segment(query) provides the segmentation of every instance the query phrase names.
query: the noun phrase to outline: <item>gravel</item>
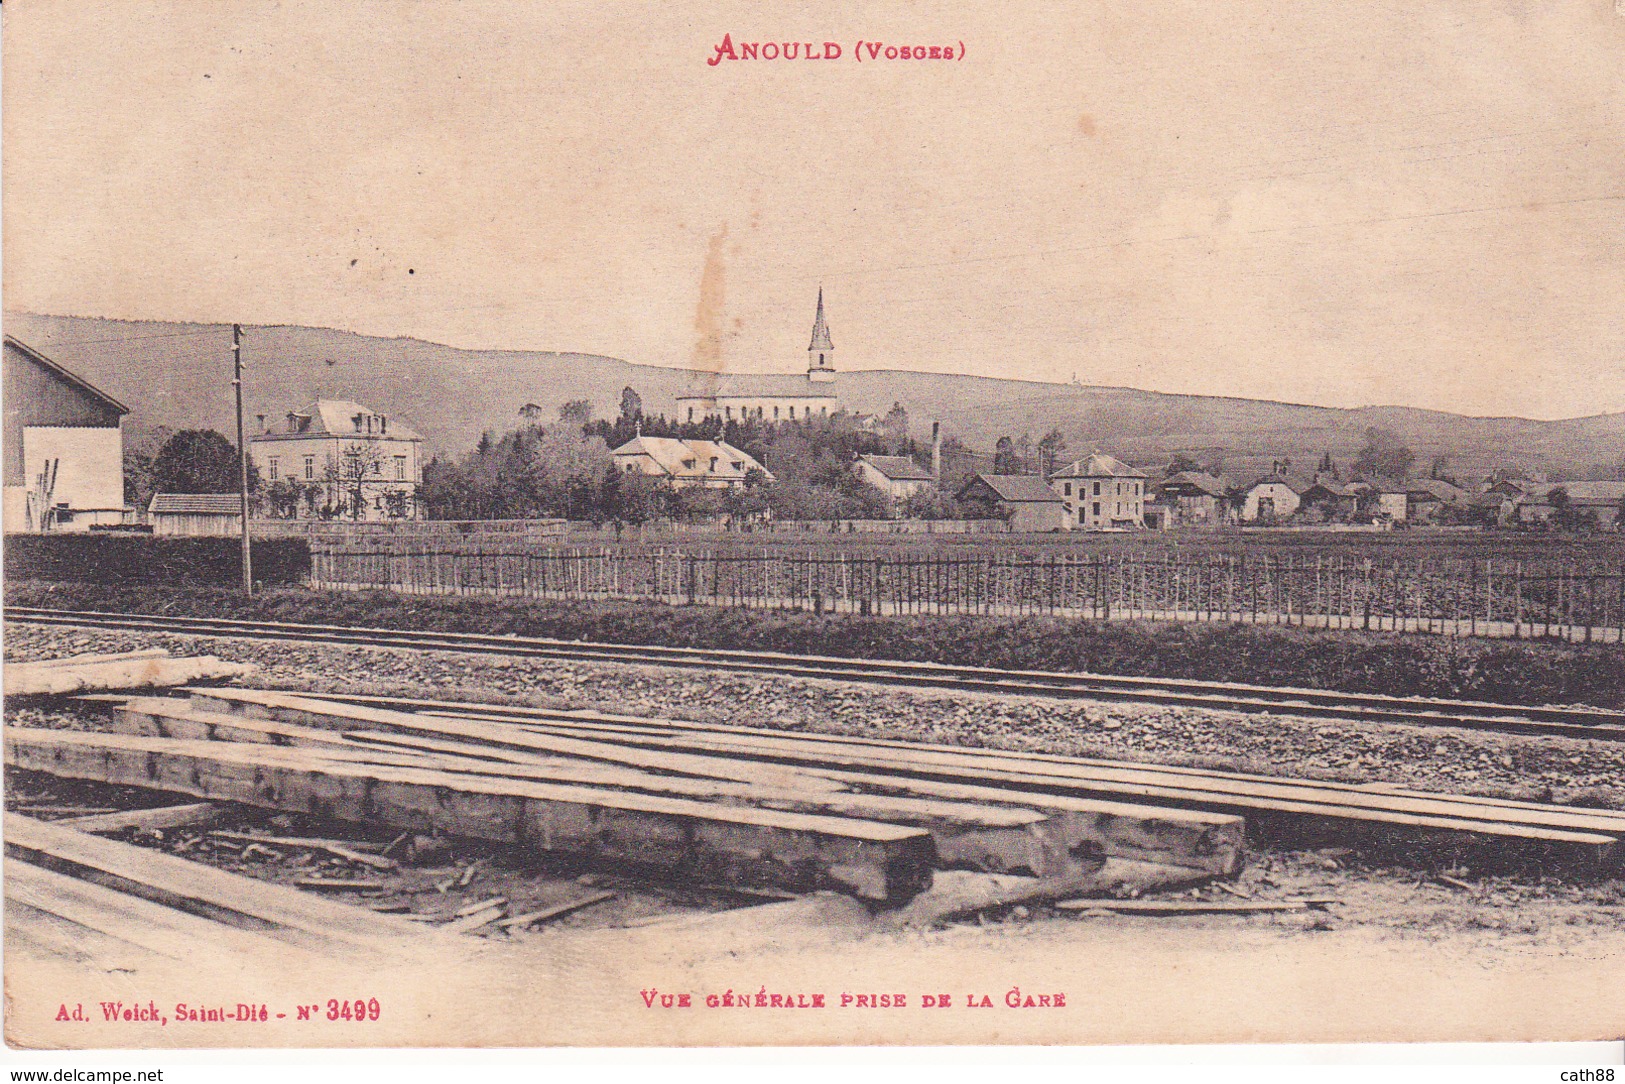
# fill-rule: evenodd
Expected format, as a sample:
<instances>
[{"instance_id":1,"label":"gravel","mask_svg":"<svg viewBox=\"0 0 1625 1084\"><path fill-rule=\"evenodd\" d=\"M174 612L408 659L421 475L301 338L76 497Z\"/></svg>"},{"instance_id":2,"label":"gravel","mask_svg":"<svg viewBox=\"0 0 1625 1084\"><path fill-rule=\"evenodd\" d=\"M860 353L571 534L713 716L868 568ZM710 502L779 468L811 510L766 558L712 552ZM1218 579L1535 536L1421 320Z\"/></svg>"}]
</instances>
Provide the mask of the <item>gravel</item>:
<instances>
[{"instance_id":1,"label":"gravel","mask_svg":"<svg viewBox=\"0 0 1625 1084\"><path fill-rule=\"evenodd\" d=\"M1046 752L1362 783L1383 782L1436 791L1625 809L1625 743L1370 723L1339 723L1274 713L1247 714L1207 709L897 688L828 680L481 655L12 625L7 631L6 656L18 660L162 645L174 653L207 653L261 667L246 684L302 691L432 697L608 711L766 728L883 737L963 746Z\"/></svg>"}]
</instances>

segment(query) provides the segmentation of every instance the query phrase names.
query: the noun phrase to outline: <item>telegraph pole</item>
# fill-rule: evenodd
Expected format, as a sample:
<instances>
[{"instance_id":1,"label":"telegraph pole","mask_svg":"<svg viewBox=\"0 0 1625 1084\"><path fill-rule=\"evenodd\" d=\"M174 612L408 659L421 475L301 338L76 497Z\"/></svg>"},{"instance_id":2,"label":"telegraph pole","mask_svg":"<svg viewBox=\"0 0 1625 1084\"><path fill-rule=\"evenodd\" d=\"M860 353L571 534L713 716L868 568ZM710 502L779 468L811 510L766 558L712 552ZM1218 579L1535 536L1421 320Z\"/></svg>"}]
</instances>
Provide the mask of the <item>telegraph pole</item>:
<instances>
[{"instance_id":1,"label":"telegraph pole","mask_svg":"<svg viewBox=\"0 0 1625 1084\"><path fill-rule=\"evenodd\" d=\"M253 590L249 512L249 460L244 428L241 345L242 327L234 322L232 326L234 373L233 383L235 394L237 439L239 458L241 530L241 560L244 592L252 598Z\"/></svg>"}]
</instances>

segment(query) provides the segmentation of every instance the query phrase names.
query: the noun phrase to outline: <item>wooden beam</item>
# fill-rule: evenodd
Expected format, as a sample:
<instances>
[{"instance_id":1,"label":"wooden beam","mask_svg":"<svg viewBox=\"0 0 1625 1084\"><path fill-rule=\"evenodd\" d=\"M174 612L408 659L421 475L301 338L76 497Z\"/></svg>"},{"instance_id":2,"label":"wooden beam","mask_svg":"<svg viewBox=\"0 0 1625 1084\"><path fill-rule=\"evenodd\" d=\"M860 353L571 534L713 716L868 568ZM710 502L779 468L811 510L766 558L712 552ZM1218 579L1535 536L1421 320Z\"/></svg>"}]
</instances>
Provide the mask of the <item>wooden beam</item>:
<instances>
[{"instance_id":1,"label":"wooden beam","mask_svg":"<svg viewBox=\"0 0 1625 1084\"><path fill-rule=\"evenodd\" d=\"M307 727L348 730L366 729L434 737L452 737L526 752L605 760L618 764L664 772L730 780L805 791L838 791L843 788L815 775L775 767L704 756L692 757L668 754L655 758L642 750L599 743L583 743L567 737L534 733L519 727L461 720L431 718L402 712L361 707L289 694L237 689L217 689L193 694L194 707L203 711L254 714Z\"/></svg>"},{"instance_id":2,"label":"wooden beam","mask_svg":"<svg viewBox=\"0 0 1625 1084\"><path fill-rule=\"evenodd\" d=\"M115 833L126 829L165 830L181 827L205 825L216 821L228 811L226 807L213 803L191 803L63 819L52 823L90 833Z\"/></svg>"},{"instance_id":3,"label":"wooden beam","mask_svg":"<svg viewBox=\"0 0 1625 1084\"><path fill-rule=\"evenodd\" d=\"M378 731L335 731L295 724L250 720L238 714L180 710L170 714L150 700L142 713L121 709L118 717L140 719L136 733L199 739L232 733L231 720L243 720L243 725L275 728L283 740L325 752L336 742L430 753L420 766L440 771L557 783L613 787L621 790L821 816L851 817L919 827L932 833L939 867L980 869L993 872L1026 871L1039 876L1074 876L1100 865L1099 850L1050 815L1027 808L1003 808L926 796L854 794L819 774L753 771L716 758L631 751L633 760L654 770L697 774L660 774L619 766L626 750L606 743L564 739L546 742L592 760L509 752L487 745ZM742 782L726 778L736 775L788 781L789 787ZM475 732L502 742L508 727L476 726ZM441 725L439 719L421 723L432 732ZM452 732L463 733L471 728L453 723ZM500 756L500 761L475 759L482 755Z\"/></svg>"},{"instance_id":4,"label":"wooden beam","mask_svg":"<svg viewBox=\"0 0 1625 1084\"><path fill-rule=\"evenodd\" d=\"M643 747L735 756L810 770L837 768L1064 795L1242 814L1277 838L1293 842L1352 839L1369 846L1471 855L1476 866L1560 869L1586 876L1607 875L1620 867L1618 825L1611 819L1560 807L1530 810L1284 783L1262 783L1196 775L1172 776L1126 763L1104 767L1038 762L1013 763L998 756L874 747L858 749L801 735L773 738L626 731L614 739ZM574 723L538 724L575 734ZM602 729L579 732L608 736Z\"/></svg>"},{"instance_id":5,"label":"wooden beam","mask_svg":"<svg viewBox=\"0 0 1625 1084\"><path fill-rule=\"evenodd\" d=\"M930 883L935 848L928 833L917 827L714 804L675 798L402 767L324 761L315 768L300 762L302 751L251 745L4 727L5 760L17 768L106 782L168 789L201 797L420 831L432 831L664 868L690 878L803 890L830 886L878 901L903 901Z\"/></svg>"},{"instance_id":6,"label":"wooden beam","mask_svg":"<svg viewBox=\"0 0 1625 1084\"><path fill-rule=\"evenodd\" d=\"M339 695L333 699L366 704L392 704L405 709L460 718L499 719L542 724L561 722L613 734L628 727L650 733L691 731L706 734L728 734L774 738L804 738L846 745L937 752L1012 761L1092 767L1131 767L1145 772L1352 792L1380 791L1466 805L1487 805L1546 811L1559 810L1599 818L1595 831L1625 831L1625 811L1558 807L1551 804L1489 798L1470 795L1417 791L1391 784L1362 784L1272 776L1184 766L1081 757L1031 751L973 747L820 732L775 730L662 718L628 716L599 712L417 699Z\"/></svg>"},{"instance_id":7,"label":"wooden beam","mask_svg":"<svg viewBox=\"0 0 1625 1084\"><path fill-rule=\"evenodd\" d=\"M104 662L89 661L72 665L44 665L29 663L4 663L4 684L7 695L62 695L109 690L183 686L196 682L237 678L252 672L254 667L248 664L227 662L211 656L180 658L159 657L114 659Z\"/></svg>"},{"instance_id":8,"label":"wooden beam","mask_svg":"<svg viewBox=\"0 0 1625 1084\"><path fill-rule=\"evenodd\" d=\"M249 931L202 917L22 861L7 863L5 893L7 905L18 904L55 917L89 932L138 947L145 951L174 960L194 960L200 951L286 958L291 949L308 949L309 945L278 938L275 932Z\"/></svg>"},{"instance_id":9,"label":"wooden beam","mask_svg":"<svg viewBox=\"0 0 1625 1084\"><path fill-rule=\"evenodd\" d=\"M6 857L42 867L241 929L262 933L322 953L368 951L391 955L411 950L406 943L423 935L419 928L389 917L316 899L294 889L257 880L159 852L7 813L3 819Z\"/></svg>"},{"instance_id":10,"label":"wooden beam","mask_svg":"<svg viewBox=\"0 0 1625 1084\"><path fill-rule=\"evenodd\" d=\"M1121 914L1160 916L1241 914L1301 911L1313 908L1318 909L1338 901L1326 899L1298 899L1269 901L1133 900L1120 900L1105 898L1081 898L1054 902L1055 909L1071 911L1103 910Z\"/></svg>"},{"instance_id":11,"label":"wooden beam","mask_svg":"<svg viewBox=\"0 0 1625 1084\"><path fill-rule=\"evenodd\" d=\"M612 891L601 891L581 898L501 920L498 924L506 929L525 928L567 915L613 898L617 894Z\"/></svg>"}]
</instances>

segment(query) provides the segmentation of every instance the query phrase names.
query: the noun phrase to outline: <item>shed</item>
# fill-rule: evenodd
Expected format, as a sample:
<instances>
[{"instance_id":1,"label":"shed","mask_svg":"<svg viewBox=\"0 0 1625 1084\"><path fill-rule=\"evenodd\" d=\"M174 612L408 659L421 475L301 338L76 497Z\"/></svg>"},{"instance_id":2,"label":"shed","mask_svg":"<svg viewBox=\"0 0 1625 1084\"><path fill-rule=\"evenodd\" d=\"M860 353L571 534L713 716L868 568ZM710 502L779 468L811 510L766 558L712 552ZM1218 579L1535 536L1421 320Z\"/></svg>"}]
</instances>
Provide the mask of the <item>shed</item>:
<instances>
[{"instance_id":1,"label":"shed","mask_svg":"<svg viewBox=\"0 0 1625 1084\"><path fill-rule=\"evenodd\" d=\"M241 532L241 497L237 494L176 494L160 493L153 496L149 509L149 515L154 535L200 537L231 536Z\"/></svg>"}]
</instances>

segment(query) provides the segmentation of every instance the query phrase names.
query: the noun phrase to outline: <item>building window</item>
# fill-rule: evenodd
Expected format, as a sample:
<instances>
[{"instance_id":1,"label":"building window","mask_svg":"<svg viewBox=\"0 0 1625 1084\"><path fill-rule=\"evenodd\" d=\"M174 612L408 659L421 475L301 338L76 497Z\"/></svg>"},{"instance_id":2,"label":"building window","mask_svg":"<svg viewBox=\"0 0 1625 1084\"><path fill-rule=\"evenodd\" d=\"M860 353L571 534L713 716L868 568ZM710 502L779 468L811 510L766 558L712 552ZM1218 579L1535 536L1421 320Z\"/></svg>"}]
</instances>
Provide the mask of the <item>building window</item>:
<instances>
[{"instance_id":1,"label":"building window","mask_svg":"<svg viewBox=\"0 0 1625 1084\"><path fill-rule=\"evenodd\" d=\"M269 476L270 480L275 481L279 478L279 461L277 457L271 457L269 460Z\"/></svg>"},{"instance_id":2,"label":"building window","mask_svg":"<svg viewBox=\"0 0 1625 1084\"><path fill-rule=\"evenodd\" d=\"M780 407L776 405L773 408L773 416L775 421L779 420L780 414Z\"/></svg>"},{"instance_id":3,"label":"building window","mask_svg":"<svg viewBox=\"0 0 1625 1084\"><path fill-rule=\"evenodd\" d=\"M1072 486L1070 482L1064 484L1064 494L1069 497L1072 496Z\"/></svg>"},{"instance_id":4,"label":"building window","mask_svg":"<svg viewBox=\"0 0 1625 1084\"><path fill-rule=\"evenodd\" d=\"M694 407L689 407L687 411L687 419L690 424L694 421Z\"/></svg>"},{"instance_id":5,"label":"building window","mask_svg":"<svg viewBox=\"0 0 1625 1084\"><path fill-rule=\"evenodd\" d=\"M1097 501L1092 503L1092 513L1094 517L1098 519L1101 514L1101 503Z\"/></svg>"},{"instance_id":6,"label":"building window","mask_svg":"<svg viewBox=\"0 0 1625 1084\"><path fill-rule=\"evenodd\" d=\"M395 478L398 482L406 480L407 457L403 455L398 455L394 457L395 471Z\"/></svg>"},{"instance_id":7,"label":"building window","mask_svg":"<svg viewBox=\"0 0 1625 1084\"><path fill-rule=\"evenodd\" d=\"M789 416L793 421L796 415L795 413L796 409L794 405L789 406Z\"/></svg>"},{"instance_id":8,"label":"building window","mask_svg":"<svg viewBox=\"0 0 1625 1084\"><path fill-rule=\"evenodd\" d=\"M1093 496L1101 496L1101 483L1097 481L1093 483Z\"/></svg>"},{"instance_id":9,"label":"building window","mask_svg":"<svg viewBox=\"0 0 1625 1084\"><path fill-rule=\"evenodd\" d=\"M304 477L306 481L314 479L314 474L315 456L306 455L303 460L304 466Z\"/></svg>"},{"instance_id":10,"label":"building window","mask_svg":"<svg viewBox=\"0 0 1625 1084\"><path fill-rule=\"evenodd\" d=\"M725 418L731 421L732 417L732 409L730 405L725 408Z\"/></svg>"},{"instance_id":11,"label":"building window","mask_svg":"<svg viewBox=\"0 0 1625 1084\"><path fill-rule=\"evenodd\" d=\"M718 457L714 456L710 458L710 464L709 469L711 473L715 473L717 471Z\"/></svg>"}]
</instances>

